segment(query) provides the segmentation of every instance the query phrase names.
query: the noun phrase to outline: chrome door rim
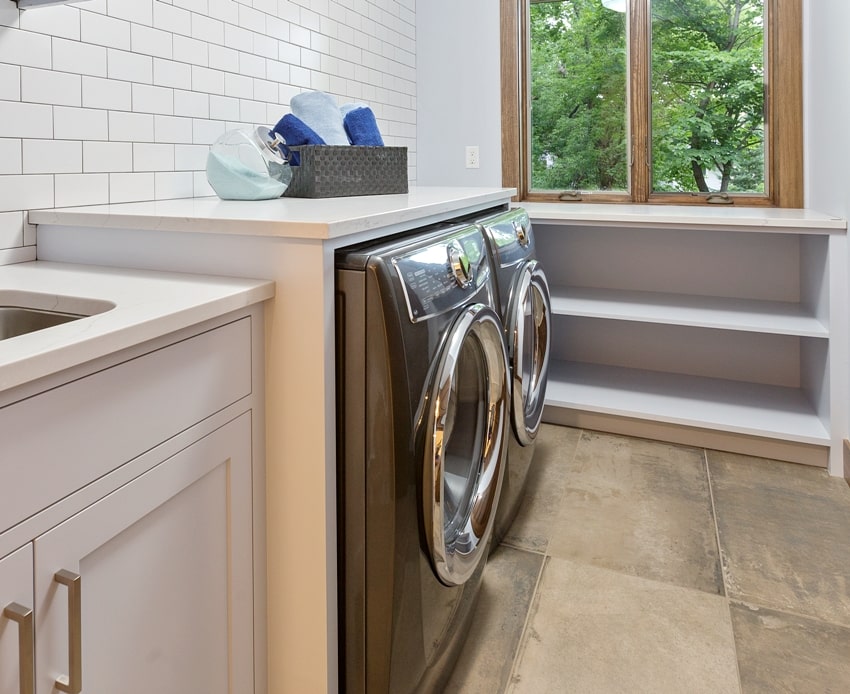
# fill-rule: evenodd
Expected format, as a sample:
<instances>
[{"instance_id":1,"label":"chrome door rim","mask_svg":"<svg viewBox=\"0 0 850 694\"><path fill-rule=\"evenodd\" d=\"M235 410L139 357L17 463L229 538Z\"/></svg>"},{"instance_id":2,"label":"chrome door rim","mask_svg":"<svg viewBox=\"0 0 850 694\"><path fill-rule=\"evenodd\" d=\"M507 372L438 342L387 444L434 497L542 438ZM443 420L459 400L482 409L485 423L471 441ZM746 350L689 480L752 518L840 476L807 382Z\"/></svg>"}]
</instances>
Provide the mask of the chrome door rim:
<instances>
[{"instance_id":1,"label":"chrome door rim","mask_svg":"<svg viewBox=\"0 0 850 694\"><path fill-rule=\"evenodd\" d=\"M551 323L551 300L546 276L538 261L531 260L522 265L515 279L508 314L511 375L511 417L513 429L520 444L526 446L535 441L542 419L550 355ZM533 360L530 385L524 382L528 376L524 371L527 322L525 308L530 299L532 303L532 355Z\"/></svg>"},{"instance_id":2,"label":"chrome door rim","mask_svg":"<svg viewBox=\"0 0 850 694\"><path fill-rule=\"evenodd\" d=\"M459 585L465 582L486 557L503 476L508 412L508 362L501 320L493 310L480 303L466 307L453 322L438 360L429 392L425 420L425 450L423 484L423 512L428 546L436 575L445 585ZM482 356L487 389L484 441L463 532L464 544L447 544L445 534L446 511L444 503L445 439L449 400L457 362L467 339L475 340Z\"/></svg>"}]
</instances>

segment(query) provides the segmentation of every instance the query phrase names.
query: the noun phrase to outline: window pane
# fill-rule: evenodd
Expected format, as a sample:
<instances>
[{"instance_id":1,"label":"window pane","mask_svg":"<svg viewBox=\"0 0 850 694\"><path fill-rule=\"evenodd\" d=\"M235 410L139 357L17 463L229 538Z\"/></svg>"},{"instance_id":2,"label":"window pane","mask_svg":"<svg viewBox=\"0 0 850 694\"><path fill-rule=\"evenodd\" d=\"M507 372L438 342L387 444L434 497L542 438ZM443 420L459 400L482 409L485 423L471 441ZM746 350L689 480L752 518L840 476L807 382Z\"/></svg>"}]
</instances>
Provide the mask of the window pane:
<instances>
[{"instance_id":1,"label":"window pane","mask_svg":"<svg viewBox=\"0 0 850 694\"><path fill-rule=\"evenodd\" d=\"M557 2L531 2L529 18L531 42L530 47L531 94L530 113L531 147L531 189L542 190L626 191L628 187L626 80L626 17L624 0L603 0L615 10L602 5L602 0L565 0Z\"/></svg>"},{"instance_id":2,"label":"window pane","mask_svg":"<svg viewBox=\"0 0 850 694\"><path fill-rule=\"evenodd\" d=\"M652 0L652 144L653 191L658 192L740 192L761 193L765 192L764 47L764 0Z\"/></svg>"}]
</instances>

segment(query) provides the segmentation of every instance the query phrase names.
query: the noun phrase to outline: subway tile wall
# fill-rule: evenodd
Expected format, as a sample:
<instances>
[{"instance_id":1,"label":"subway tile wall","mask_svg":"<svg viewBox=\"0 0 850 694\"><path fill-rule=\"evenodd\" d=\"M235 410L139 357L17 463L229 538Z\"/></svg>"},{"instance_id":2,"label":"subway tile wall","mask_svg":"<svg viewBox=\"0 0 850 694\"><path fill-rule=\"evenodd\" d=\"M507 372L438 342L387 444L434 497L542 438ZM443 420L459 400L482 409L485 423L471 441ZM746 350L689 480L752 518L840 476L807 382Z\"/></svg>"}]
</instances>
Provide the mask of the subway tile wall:
<instances>
[{"instance_id":1,"label":"subway tile wall","mask_svg":"<svg viewBox=\"0 0 850 694\"><path fill-rule=\"evenodd\" d=\"M21 11L12 0L0 0L0 264L35 259L36 229L27 223L26 211L32 209L213 195L203 172L209 147L225 131L240 126L272 125L289 110L290 97L302 91L321 90L332 94L340 104L356 101L371 105L387 144L408 147L409 178L416 179L415 0L93 0Z\"/></svg>"}]
</instances>

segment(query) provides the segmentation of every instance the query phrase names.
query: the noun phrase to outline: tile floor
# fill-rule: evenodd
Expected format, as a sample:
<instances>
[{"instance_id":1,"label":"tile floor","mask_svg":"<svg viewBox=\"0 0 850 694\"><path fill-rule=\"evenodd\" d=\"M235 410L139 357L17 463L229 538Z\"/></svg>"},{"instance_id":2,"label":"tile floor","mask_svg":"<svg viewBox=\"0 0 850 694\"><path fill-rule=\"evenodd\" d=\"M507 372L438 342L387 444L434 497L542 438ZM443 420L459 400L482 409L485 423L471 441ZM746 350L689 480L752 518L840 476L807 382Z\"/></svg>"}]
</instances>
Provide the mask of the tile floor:
<instances>
[{"instance_id":1,"label":"tile floor","mask_svg":"<svg viewBox=\"0 0 850 694\"><path fill-rule=\"evenodd\" d=\"M507 537L490 558L472 632L446 691L453 694L638 693L850 693L850 489L844 480L828 477L824 470L750 457L544 424L539 440L525 501Z\"/></svg>"}]
</instances>

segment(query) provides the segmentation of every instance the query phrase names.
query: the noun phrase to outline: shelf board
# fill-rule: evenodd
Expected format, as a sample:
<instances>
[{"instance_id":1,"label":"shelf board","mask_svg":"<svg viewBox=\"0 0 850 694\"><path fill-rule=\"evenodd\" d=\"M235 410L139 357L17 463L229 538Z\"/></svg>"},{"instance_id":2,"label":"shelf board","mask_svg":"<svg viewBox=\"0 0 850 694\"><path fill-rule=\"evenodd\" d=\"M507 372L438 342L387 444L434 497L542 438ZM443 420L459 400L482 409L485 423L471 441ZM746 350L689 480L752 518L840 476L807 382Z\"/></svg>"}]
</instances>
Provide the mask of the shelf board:
<instances>
[{"instance_id":1,"label":"shelf board","mask_svg":"<svg viewBox=\"0 0 850 694\"><path fill-rule=\"evenodd\" d=\"M553 314L653 323L809 337L825 338L829 336L829 330L820 320L805 311L804 307L797 303L649 292L577 287L552 286L550 292Z\"/></svg>"},{"instance_id":2,"label":"shelf board","mask_svg":"<svg viewBox=\"0 0 850 694\"><path fill-rule=\"evenodd\" d=\"M550 406L635 418L823 446L830 446L830 435L801 390L792 388L565 361L554 361L550 365L546 404Z\"/></svg>"}]
</instances>

